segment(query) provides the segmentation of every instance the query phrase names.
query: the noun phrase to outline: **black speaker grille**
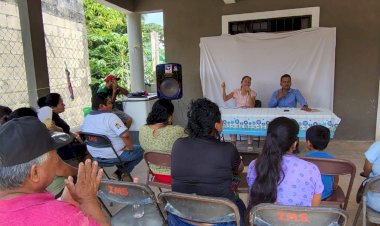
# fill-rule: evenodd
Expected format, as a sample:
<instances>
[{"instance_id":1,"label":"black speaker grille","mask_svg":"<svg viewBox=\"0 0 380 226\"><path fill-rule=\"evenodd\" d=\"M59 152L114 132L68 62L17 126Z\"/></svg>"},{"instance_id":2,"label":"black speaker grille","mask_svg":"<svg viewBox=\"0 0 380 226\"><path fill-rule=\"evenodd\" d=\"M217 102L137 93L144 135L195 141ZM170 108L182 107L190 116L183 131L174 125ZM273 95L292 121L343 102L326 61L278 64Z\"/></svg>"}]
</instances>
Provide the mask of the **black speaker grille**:
<instances>
[{"instance_id":1,"label":"black speaker grille","mask_svg":"<svg viewBox=\"0 0 380 226\"><path fill-rule=\"evenodd\" d=\"M165 78L160 85L160 90L165 96L170 97L175 96L179 93L180 89L180 87L177 81L173 78Z\"/></svg>"}]
</instances>

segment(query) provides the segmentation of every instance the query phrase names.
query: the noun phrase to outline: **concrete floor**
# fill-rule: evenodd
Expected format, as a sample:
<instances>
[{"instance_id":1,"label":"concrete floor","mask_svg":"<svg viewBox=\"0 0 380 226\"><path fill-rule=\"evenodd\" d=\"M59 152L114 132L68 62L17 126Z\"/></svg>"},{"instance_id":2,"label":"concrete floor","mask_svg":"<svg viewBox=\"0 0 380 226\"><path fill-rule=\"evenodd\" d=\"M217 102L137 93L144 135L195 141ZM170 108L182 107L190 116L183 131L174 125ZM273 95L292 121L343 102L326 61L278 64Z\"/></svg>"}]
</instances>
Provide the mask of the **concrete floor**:
<instances>
[{"instance_id":1,"label":"concrete floor","mask_svg":"<svg viewBox=\"0 0 380 226\"><path fill-rule=\"evenodd\" d=\"M349 204L347 210L349 216L348 225L352 225L353 220L357 209L357 205L355 199L358 188L363 180L363 178L359 175L362 169L364 162L364 156L363 154L373 142L371 141L342 141L334 140L330 142L330 143L326 151L334 155L338 158L351 160L356 166L356 175L350 198ZM147 168L146 164L143 160L134 170L132 173L132 177L139 177L141 184L146 182L146 177ZM299 156L302 156L308 152L305 149L305 144L302 140L300 143L300 152ZM348 181L348 177L342 177L339 182L343 188L347 188ZM239 151L245 151L247 147L246 146L246 142L242 141L237 144ZM242 199L246 204L247 198L247 194L240 194ZM263 141L261 141L260 149L258 148L256 143L254 151L260 151ZM158 189L152 188L153 191L157 194L159 193ZM361 225L361 216L360 218L357 225Z\"/></svg>"}]
</instances>

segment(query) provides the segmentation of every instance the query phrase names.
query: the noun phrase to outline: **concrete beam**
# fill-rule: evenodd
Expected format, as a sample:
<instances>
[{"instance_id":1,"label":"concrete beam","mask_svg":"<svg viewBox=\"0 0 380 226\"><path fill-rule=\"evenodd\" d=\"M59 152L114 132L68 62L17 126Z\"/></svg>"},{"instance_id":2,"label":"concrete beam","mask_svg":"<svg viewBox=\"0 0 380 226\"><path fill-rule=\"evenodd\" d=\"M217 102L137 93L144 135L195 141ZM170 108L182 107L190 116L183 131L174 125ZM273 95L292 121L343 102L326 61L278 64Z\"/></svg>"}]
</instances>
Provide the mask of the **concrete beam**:
<instances>
[{"instance_id":1,"label":"concrete beam","mask_svg":"<svg viewBox=\"0 0 380 226\"><path fill-rule=\"evenodd\" d=\"M236 3L236 0L223 0L225 4L231 4Z\"/></svg>"},{"instance_id":2,"label":"concrete beam","mask_svg":"<svg viewBox=\"0 0 380 226\"><path fill-rule=\"evenodd\" d=\"M95 0L99 3L111 8L113 8L122 12L134 12L135 10L134 1L118 0Z\"/></svg>"}]
</instances>

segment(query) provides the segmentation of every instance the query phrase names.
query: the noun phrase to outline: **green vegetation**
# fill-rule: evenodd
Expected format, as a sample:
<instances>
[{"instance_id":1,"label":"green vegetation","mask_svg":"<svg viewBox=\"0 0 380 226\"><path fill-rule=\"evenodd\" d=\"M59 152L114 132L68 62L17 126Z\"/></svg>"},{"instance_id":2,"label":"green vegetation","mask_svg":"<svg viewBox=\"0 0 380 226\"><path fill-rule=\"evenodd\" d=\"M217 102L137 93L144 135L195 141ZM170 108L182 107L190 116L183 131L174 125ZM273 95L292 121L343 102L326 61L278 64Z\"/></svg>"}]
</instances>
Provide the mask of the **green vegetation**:
<instances>
[{"instance_id":1,"label":"green vegetation","mask_svg":"<svg viewBox=\"0 0 380 226\"><path fill-rule=\"evenodd\" d=\"M89 61L91 73L92 83L100 83L107 74L111 73L121 78L120 85L126 87L130 87L130 71L128 51L128 41L126 15L120 12L97 3L92 0L83 0L87 32L87 37L89 53ZM160 44L163 43L163 30L162 26L155 24L145 24L142 16L142 32L144 59L145 80L150 83L154 81L154 77L152 67L152 58L151 49L150 32L154 31L158 32L159 36ZM160 62L164 62L164 50L160 47Z\"/></svg>"}]
</instances>

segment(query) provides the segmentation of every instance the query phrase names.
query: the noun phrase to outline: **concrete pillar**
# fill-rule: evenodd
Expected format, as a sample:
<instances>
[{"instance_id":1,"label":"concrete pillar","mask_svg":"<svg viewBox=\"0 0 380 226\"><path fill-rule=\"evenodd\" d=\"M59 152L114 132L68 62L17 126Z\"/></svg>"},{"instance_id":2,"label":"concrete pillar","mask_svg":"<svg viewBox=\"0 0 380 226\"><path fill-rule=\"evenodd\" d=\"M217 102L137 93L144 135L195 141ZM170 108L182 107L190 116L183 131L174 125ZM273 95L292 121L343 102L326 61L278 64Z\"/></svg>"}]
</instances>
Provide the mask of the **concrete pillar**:
<instances>
[{"instance_id":1,"label":"concrete pillar","mask_svg":"<svg viewBox=\"0 0 380 226\"><path fill-rule=\"evenodd\" d=\"M20 22L24 54L27 85L29 92L29 104L35 107L36 105L37 98L47 94L50 92L49 83L49 79L46 55L45 40L41 4L41 0L18 0Z\"/></svg>"},{"instance_id":2,"label":"concrete pillar","mask_svg":"<svg viewBox=\"0 0 380 226\"><path fill-rule=\"evenodd\" d=\"M377 108L377 112L376 127L375 139L376 141L380 140L380 80L379 83L379 88Z\"/></svg>"},{"instance_id":3,"label":"concrete pillar","mask_svg":"<svg viewBox=\"0 0 380 226\"><path fill-rule=\"evenodd\" d=\"M130 63L131 81L131 92L140 91L144 91L144 73L143 50L142 40L141 23L141 15L137 13L127 13L127 28L128 36L129 58Z\"/></svg>"}]
</instances>

